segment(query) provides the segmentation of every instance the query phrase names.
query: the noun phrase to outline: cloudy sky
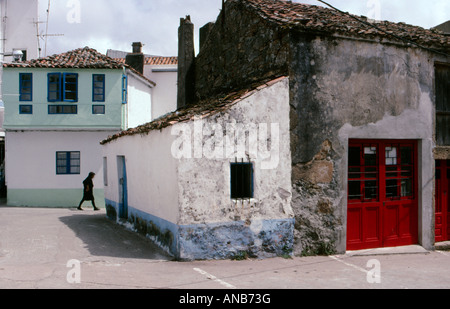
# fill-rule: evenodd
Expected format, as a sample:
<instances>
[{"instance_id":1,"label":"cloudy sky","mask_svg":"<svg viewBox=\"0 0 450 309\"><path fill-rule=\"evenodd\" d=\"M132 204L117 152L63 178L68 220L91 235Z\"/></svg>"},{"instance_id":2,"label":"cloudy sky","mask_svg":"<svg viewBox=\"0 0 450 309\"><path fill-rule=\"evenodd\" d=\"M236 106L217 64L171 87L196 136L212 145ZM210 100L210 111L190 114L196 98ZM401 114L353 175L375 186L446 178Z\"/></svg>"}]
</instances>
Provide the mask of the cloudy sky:
<instances>
[{"instance_id":1,"label":"cloudy sky","mask_svg":"<svg viewBox=\"0 0 450 309\"><path fill-rule=\"evenodd\" d=\"M47 47L47 55L59 53L86 46L97 49L99 52L106 53L107 49L130 51L132 42L139 41L144 43L144 52L148 54L168 56L177 56L177 36L180 17L190 16L196 27L195 35L198 40L198 28L211 21L215 21L221 9L222 0L69 0L50 0L50 6L48 24L48 35L63 34L63 36L48 36ZM450 0L328 0L327 2L341 10L375 19L403 22L428 28L438 25L450 19ZM39 12L41 21L47 20L48 0L40 0ZM325 6L317 0L294 0L297 2ZM45 24L41 24L40 34L45 34ZM42 42L42 55L44 55L44 42Z\"/></svg>"}]
</instances>

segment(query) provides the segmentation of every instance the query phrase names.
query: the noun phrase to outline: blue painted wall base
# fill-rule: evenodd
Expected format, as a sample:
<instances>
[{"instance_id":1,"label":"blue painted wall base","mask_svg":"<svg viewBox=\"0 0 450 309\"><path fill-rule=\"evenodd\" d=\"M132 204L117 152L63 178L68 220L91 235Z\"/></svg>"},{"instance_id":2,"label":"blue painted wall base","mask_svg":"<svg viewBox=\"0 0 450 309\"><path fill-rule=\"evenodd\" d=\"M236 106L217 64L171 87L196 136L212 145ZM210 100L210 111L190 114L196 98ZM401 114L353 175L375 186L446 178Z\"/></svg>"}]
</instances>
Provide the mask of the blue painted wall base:
<instances>
[{"instance_id":1,"label":"blue painted wall base","mask_svg":"<svg viewBox=\"0 0 450 309\"><path fill-rule=\"evenodd\" d=\"M170 254L180 260L203 260L253 257L254 258L265 258L292 254L294 238L294 219L255 220L251 222L237 221L230 222L187 225L178 225L128 206L128 220L133 226L135 231L148 237ZM107 216L111 219L117 221L118 203L106 200Z\"/></svg>"}]
</instances>

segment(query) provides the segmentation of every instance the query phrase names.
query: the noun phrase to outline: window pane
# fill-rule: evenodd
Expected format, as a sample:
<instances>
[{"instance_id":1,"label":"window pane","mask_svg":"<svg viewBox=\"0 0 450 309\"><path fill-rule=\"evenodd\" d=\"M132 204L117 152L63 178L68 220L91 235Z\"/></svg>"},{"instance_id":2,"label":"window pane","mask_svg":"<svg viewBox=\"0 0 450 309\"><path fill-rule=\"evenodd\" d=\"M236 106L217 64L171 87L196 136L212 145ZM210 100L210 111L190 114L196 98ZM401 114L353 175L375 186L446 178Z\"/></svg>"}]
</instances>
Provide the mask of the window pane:
<instances>
[{"instance_id":1,"label":"window pane","mask_svg":"<svg viewBox=\"0 0 450 309\"><path fill-rule=\"evenodd\" d=\"M105 106L103 105L94 105L93 108L93 114L105 114Z\"/></svg>"},{"instance_id":2,"label":"window pane","mask_svg":"<svg viewBox=\"0 0 450 309\"><path fill-rule=\"evenodd\" d=\"M20 104L19 109L20 114L32 114L32 105L21 105Z\"/></svg>"},{"instance_id":3,"label":"window pane","mask_svg":"<svg viewBox=\"0 0 450 309\"><path fill-rule=\"evenodd\" d=\"M349 198L352 199L361 199L362 195L361 194L361 182L359 181L349 181L348 186L349 194Z\"/></svg>"},{"instance_id":4,"label":"window pane","mask_svg":"<svg viewBox=\"0 0 450 309\"><path fill-rule=\"evenodd\" d=\"M252 163L232 163L230 168L231 172L231 198L235 199L244 198L252 198L253 196L252 188L253 182L253 167Z\"/></svg>"}]
</instances>

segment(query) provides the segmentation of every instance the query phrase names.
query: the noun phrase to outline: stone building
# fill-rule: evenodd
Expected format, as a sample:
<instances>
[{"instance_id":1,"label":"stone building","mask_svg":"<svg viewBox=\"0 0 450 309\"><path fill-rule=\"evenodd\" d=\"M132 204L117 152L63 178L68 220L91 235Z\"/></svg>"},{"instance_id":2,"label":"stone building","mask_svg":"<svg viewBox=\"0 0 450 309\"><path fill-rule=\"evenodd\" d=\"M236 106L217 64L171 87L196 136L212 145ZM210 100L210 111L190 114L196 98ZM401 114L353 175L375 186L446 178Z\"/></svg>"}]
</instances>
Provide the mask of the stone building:
<instances>
[{"instance_id":1,"label":"stone building","mask_svg":"<svg viewBox=\"0 0 450 309\"><path fill-rule=\"evenodd\" d=\"M418 244L432 250L436 240L450 239L450 215L448 198L450 161L449 98L450 39L441 32L405 24L370 20L333 9L278 0L227 0L215 23L206 24L200 31L201 50L195 58L193 47L193 28L190 18L180 19L178 111L159 122L124 132L104 141L105 146L129 135L152 135L155 128L163 128L179 122L178 115L195 110L199 112L208 106L217 106L247 89L255 89L281 77L288 88L272 88L269 95L251 100L256 113L263 113L266 108L284 109L288 104L289 116L278 118L283 126L288 125L289 134L282 135L282 142L289 142L289 153L279 157L282 164L289 162L289 189L282 186L277 195L289 200L290 206L281 209L292 209L295 225L293 231L294 242L285 241L285 251L303 255L341 253L350 250ZM211 224L212 215L208 216L210 209L204 206L200 214L192 209L191 216L198 215L198 222ZM243 204L241 209L249 213L270 200L253 195L259 204ZM214 202L214 193L229 190L228 186L218 186L210 191L210 205L223 206ZM256 121L248 109L240 118L242 123ZM253 218L245 220L236 215L236 221L251 227ZM196 184L199 191L208 183L206 178ZM246 233L236 228L233 237L237 239ZM285 181L284 171L276 174L280 183ZM278 187L266 187L273 197ZM289 97L286 103L275 98L285 96ZM229 170L216 170L227 175L233 172ZM224 207L228 223L231 218ZM264 209L277 206L269 203ZM289 219L289 210L282 216ZM194 209L200 204L192 203Z\"/></svg>"},{"instance_id":2,"label":"stone building","mask_svg":"<svg viewBox=\"0 0 450 309\"><path fill-rule=\"evenodd\" d=\"M428 30L402 23L375 22L331 9L285 1L252 0L242 1L229 0L225 4L215 24L205 26L208 30L195 64L195 100L199 102L206 98L218 97L253 83L279 76L290 76L290 118L292 169L292 207L296 215L296 235L295 252L305 254L340 252L353 248L364 248L419 243L426 248L433 247L435 234L434 185L435 159L449 160L448 91L449 38L438 31ZM400 155L416 158L412 167L400 164L387 166L380 156L387 153L389 147L396 149ZM375 160L375 174L364 173L371 155ZM409 200L401 192L402 186L408 186L412 182ZM412 173L401 172L404 168L412 168ZM375 147L375 154L370 154L369 147ZM448 222L448 212L442 215Z\"/></svg>"}]
</instances>

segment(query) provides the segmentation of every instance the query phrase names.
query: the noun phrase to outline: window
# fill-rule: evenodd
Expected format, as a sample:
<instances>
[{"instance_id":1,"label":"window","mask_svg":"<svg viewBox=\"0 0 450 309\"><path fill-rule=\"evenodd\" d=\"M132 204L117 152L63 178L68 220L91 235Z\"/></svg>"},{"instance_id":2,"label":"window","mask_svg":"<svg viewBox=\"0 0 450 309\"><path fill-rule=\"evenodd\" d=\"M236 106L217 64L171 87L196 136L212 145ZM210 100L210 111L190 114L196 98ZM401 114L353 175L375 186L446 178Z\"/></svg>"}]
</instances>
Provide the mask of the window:
<instances>
[{"instance_id":1,"label":"window","mask_svg":"<svg viewBox=\"0 0 450 309\"><path fill-rule=\"evenodd\" d=\"M48 76L48 101L50 102L54 102L61 101L61 73L49 73Z\"/></svg>"},{"instance_id":2,"label":"window","mask_svg":"<svg viewBox=\"0 0 450 309\"><path fill-rule=\"evenodd\" d=\"M20 95L19 98L20 101L32 101L32 73L20 73L19 76L20 89L19 90Z\"/></svg>"},{"instance_id":3,"label":"window","mask_svg":"<svg viewBox=\"0 0 450 309\"><path fill-rule=\"evenodd\" d=\"M105 75L103 74L93 74L93 102L104 102L105 100Z\"/></svg>"},{"instance_id":4,"label":"window","mask_svg":"<svg viewBox=\"0 0 450 309\"><path fill-rule=\"evenodd\" d=\"M127 77L128 76L124 75L122 77L122 104L127 104L127 86L128 82Z\"/></svg>"},{"instance_id":5,"label":"window","mask_svg":"<svg viewBox=\"0 0 450 309\"><path fill-rule=\"evenodd\" d=\"M19 105L19 113L22 114L30 114L34 113L32 111L32 105Z\"/></svg>"},{"instance_id":6,"label":"window","mask_svg":"<svg viewBox=\"0 0 450 309\"><path fill-rule=\"evenodd\" d=\"M231 199L238 199L253 198L253 163L231 163L230 169L231 171Z\"/></svg>"},{"instance_id":7,"label":"window","mask_svg":"<svg viewBox=\"0 0 450 309\"><path fill-rule=\"evenodd\" d=\"M95 114L105 114L105 105L93 105L92 109L92 113Z\"/></svg>"},{"instance_id":8,"label":"window","mask_svg":"<svg viewBox=\"0 0 450 309\"><path fill-rule=\"evenodd\" d=\"M78 90L77 92L78 84L78 74L74 73L64 73L63 76L63 91L64 95L63 97L63 101L70 102L77 102L78 100Z\"/></svg>"},{"instance_id":9,"label":"window","mask_svg":"<svg viewBox=\"0 0 450 309\"><path fill-rule=\"evenodd\" d=\"M80 160L81 162L80 152L57 152L56 155L56 171L57 175L76 175L80 174Z\"/></svg>"},{"instance_id":10,"label":"window","mask_svg":"<svg viewBox=\"0 0 450 309\"><path fill-rule=\"evenodd\" d=\"M436 86L436 139L437 145L442 146L450 146L450 66L438 65L436 67L436 78L435 82Z\"/></svg>"},{"instance_id":11,"label":"window","mask_svg":"<svg viewBox=\"0 0 450 309\"><path fill-rule=\"evenodd\" d=\"M78 74L74 73L48 73L48 102L60 102L62 101L67 102L78 102Z\"/></svg>"},{"instance_id":12,"label":"window","mask_svg":"<svg viewBox=\"0 0 450 309\"><path fill-rule=\"evenodd\" d=\"M48 108L48 114L77 114L77 106L75 105L49 105Z\"/></svg>"}]
</instances>

